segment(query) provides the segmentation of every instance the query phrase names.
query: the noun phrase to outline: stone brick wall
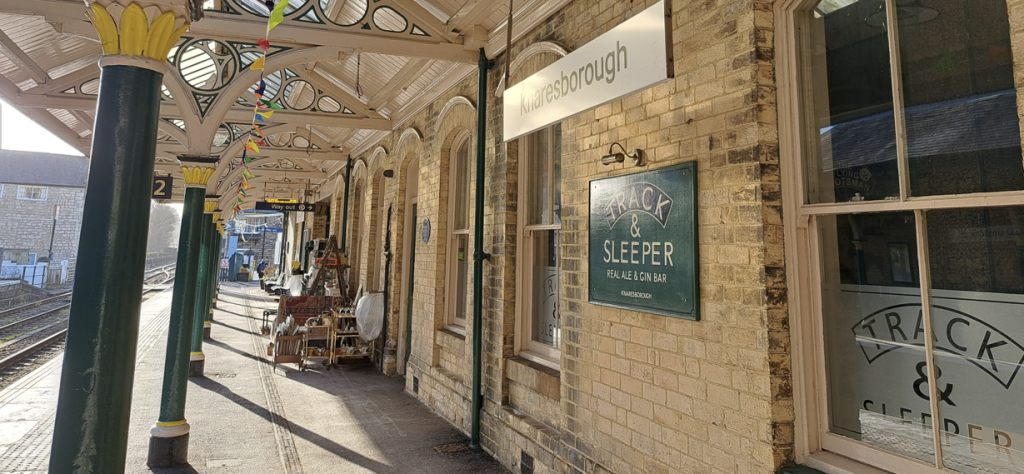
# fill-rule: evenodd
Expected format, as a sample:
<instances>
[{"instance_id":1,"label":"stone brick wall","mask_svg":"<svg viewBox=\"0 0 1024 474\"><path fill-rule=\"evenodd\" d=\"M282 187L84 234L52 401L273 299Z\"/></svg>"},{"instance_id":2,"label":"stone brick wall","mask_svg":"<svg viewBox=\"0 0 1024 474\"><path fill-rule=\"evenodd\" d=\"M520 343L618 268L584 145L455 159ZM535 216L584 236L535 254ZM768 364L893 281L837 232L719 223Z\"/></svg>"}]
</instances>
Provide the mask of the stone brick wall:
<instances>
[{"instance_id":1,"label":"stone brick wall","mask_svg":"<svg viewBox=\"0 0 1024 474\"><path fill-rule=\"evenodd\" d=\"M53 239L53 263L48 271L53 276L59 279L60 261L68 260L68 280L73 282L85 194L85 188L48 187L47 199L38 201L17 199L18 185L0 183L3 189L0 197L0 248L15 249L24 249L37 254L37 258L45 258L48 254L53 223L53 205L60 205L60 212Z\"/></svg>"},{"instance_id":2,"label":"stone brick wall","mask_svg":"<svg viewBox=\"0 0 1024 474\"><path fill-rule=\"evenodd\" d=\"M491 255L484 265L482 445L517 473L522 453L533 457L535 473L773 473L793 459L793 415L781 218L773 64L771 3L745 0L684 2L675 0L672 20L675 79L562 121L562 230L560 303L563 335L559 370L517 356L517 269L519 157L518 142L503 143L500 98L494 95L506 56L500 55L488 76L483 250ZM407 389L460 429L469 431L472 322L462 332L446 328L449 161L454 137L463 130L475 133L475 108L461 103L439 114L454 97L463 97L476 106L477 76L471 74L378 144L388 153L373 159L373 148L356 158L366 165L364 177L375 177L384 169L395 169L397 177L371 185L367 197L382 193L385 207L395 204L391 295L383 371L396 370L395 347L399 342L400 288L407 280L402 264L406 165L415 157L420 158L418 222L430 218L433 233L425 245L417 239L412 318L412 348L407 369ZM588 304L588 183L593 179L641 171L622 164L603 166L599 160L613 141L648 152L647 170L696 161L698 172L699 265L702 321L691 321ZM513 45L513 58L525 53L531 45L547 41L573 51L656 2L649 1L575 0ZM362 240L360 268L367 268L371 245L381 245L371 201L349 211ZM514 83L558 59L558 54L544 53L522 59L510 82ZM420 136L395 146L409 128ZM360 282L369 282L370 271L360 272Z\"/></svg>"}]
</instances>

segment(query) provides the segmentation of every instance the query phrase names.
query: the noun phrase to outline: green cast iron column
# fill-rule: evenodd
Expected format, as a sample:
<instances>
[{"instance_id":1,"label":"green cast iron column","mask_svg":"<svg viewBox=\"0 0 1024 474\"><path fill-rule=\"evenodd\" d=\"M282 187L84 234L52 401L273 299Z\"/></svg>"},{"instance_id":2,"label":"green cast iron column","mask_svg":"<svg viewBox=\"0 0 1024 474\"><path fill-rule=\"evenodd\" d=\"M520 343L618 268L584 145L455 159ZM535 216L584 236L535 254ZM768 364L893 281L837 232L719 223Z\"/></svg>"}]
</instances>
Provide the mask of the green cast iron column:
<instances>
[{"instance_id":1,"label":"green cast iron column","mask_svg":"<svg viewBox=\"0 0 1024 474\"><path fill-rule=\"evenodd\" d=\"M215 246L215 237L217 234L217 229L216 214L211 216L211 224L210 231L207 235L209 248L207 291L205 300L206 310L206 315L205 324L208 329L213 318L212 311L215 298L215 284L216 280L214 271L215 265L218 261L218 250ZM205 338L209 339L209 330L205 334Z\"/></svg>"},{"instance_id":2,"label":"green cast iron column","mask_svg":"<svg viewBox=\"0 0 1024 474\"><path fill-rule=\"evenodd\" d=\"M49 468L51 473L124 473L143 282L162 79L165 67L163 62L150 60L128 65L105 57L101 61L100 85L90 154L91 162L83 214L78 254L77 277L74 285Z\"/></svg>"},{"instance_id":3,"label":"green cast iron column","mask_svg":"<svg viewBox=\"0 0 1024 474\"><path fill-rule=\"evenodd\" d=\"M470 447L479 447L480 421L480 414L482 407L481 379L482 365L482 337L483 261L490 256L483 251L484 217L485 146L486 134L487 75L491 63L487 59L483 48L481 48L479 64L477 140L477 153L475 191L474 242L473 307L472 350L473 358L471 396L472 396L471 431Z\"/></svg>"},{"instance_id":4,"label":"green cast iron column","mask_svg":"<svg viewBox=\"0 0 1024 474\"><path fill-rule=\"evenodd\" d=\"M216 164L216 159L181 156L180 160L187 187L185 194L182 223L180 231L175 282L173 290L160 410L158 420L151 430L151 434L147 464L152 467L168 467L187 463L189 428L184 416L192 334L196 302L196 294L204 215L205 185Z\"/></svg>"},{"instance_id":5,"label":"green cast iron column","mask_svg":"<svg viewBox=\"0 0 1024 474\"><path fill-rule=\"evenodd\" d=\"M207 308L207 297L209 293L209 288L208 284L210 251L209 246L209 236L212 226L212 214L204 213L202 217L198 268L196 278L195 304L194 306L191 336L191 346L188 371L188 377L203 377L205 361L205 357L202 351L202 345Z\"/></svg>"},{"instance_id":6,"label":"green cast iron column","mask_svg":"<svg viewBox=\"0 0 1024 474\"><path fill-rule=\"evenodd\" d=\"M202 336L203 339L210 339L211 323L210 313L212 306L212 291L209 284L212 274L209 273L210 269L210 262L213 257L213 235L215 231L216 224L214 215L212 213L216 206L216 198L212 198L208 195L206 204L208 213L205 215L207 220L204 220L203 249L206 253L205 258L202 259L201 268L206 275L205 279L200 280L197 292L197 296L201 295L201 299L197 303L197 310L202 310L201 317L203 323Z\"/></svg>"},{"instance_id":7,"label":"green cast iron column","mask_svg":"<svg viewBox=\"0 0 1024 474\"><path fill-rule=\"evenodd\" d=\"M209 320L213 321L213 311L216 307L219 285L219 275L221 256L221 236L220 232L221 220L219 212L215 212L214 217L212 257L210 269L211 305Z\"/></svg>"},{"instance_id":8,"label":"green cast iron column","mask_svg":"<svg viewBox=\"0 0 1024 474\"><path fill-rule=\"evenodd\" d=\"M211 231L211 257L209 269L209 311L208 320L213 322L213 310L216 306L218 285L218 275L220 264L220 252L219 213L215 213L213 220L213 227Z\"/></svg>"}]
</instances>

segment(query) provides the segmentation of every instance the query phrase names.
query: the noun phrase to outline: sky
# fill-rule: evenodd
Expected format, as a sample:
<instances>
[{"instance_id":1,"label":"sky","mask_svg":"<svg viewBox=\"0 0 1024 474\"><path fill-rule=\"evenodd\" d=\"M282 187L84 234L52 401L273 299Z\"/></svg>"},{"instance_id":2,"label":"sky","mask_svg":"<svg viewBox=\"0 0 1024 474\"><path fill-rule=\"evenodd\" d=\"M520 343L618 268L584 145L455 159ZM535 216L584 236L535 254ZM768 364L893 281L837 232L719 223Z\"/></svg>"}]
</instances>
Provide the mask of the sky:
<instances>
[{"instance_id":1,"label":"sky","mask_svg":"<svg viewBox=\"0 0 1024 474\"><path fill-rule=\"evenodd\" d=\"M0 100L0 141L0 148L8 150L42 152L82 156L80 152L60 139L4 101Z\"/></svg>"},{"instance_id":2,"label":"sky","mask_svg":"<svg viewBox=\"0 0 1024 474\"><path fill-rule=\"evenodd\" d=\"M6 101L0 100L0 148L7 150L38 152L83 156L80 152L10 105ZM176 209L180 215L183 207L181 203L171 203L170 205Z\"/></svg>"}]
</instances>

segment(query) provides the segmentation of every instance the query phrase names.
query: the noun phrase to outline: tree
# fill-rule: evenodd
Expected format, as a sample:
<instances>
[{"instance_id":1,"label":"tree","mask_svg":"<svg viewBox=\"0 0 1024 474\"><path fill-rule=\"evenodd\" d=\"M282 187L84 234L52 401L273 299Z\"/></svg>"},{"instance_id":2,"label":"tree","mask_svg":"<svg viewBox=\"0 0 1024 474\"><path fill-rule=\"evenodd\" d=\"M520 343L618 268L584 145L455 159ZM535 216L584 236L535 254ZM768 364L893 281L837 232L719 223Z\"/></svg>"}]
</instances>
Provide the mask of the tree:
<instances>
[{"instance_id":1,"label":"tree","mask_svg":"<svg viewBox=\"0 0 1024 474\"><path fill-rule=\"evenodd\" d=\"M173 206L166 204L160 204L154 202L151 206L151 216L149 226L149 230L147 250L150 254L154 253L161 254L170 253L169 248L176 247L181 217L177 210Z\"/></svg>"}]
</instances>

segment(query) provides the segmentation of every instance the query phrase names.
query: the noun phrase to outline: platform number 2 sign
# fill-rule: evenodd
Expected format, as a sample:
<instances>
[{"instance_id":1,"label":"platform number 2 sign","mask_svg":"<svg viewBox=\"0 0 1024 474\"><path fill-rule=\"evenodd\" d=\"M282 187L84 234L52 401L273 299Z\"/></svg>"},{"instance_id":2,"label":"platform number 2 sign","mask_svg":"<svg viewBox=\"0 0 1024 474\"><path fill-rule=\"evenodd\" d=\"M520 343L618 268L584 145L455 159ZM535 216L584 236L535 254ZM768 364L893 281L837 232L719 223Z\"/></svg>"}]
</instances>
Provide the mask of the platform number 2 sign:
<instances>
[{"instance_id":1,"label":"platform number 2 sign","mask_svg":"<svg viewBox=\"0 0 1024 474\"><path fill-rule=\"evenodd\" d=\"M154 177L152 199L165 200L171 199L172 195L172 191L173 177L169 176L164 177Z\"/></svg>"}]
</instances>

